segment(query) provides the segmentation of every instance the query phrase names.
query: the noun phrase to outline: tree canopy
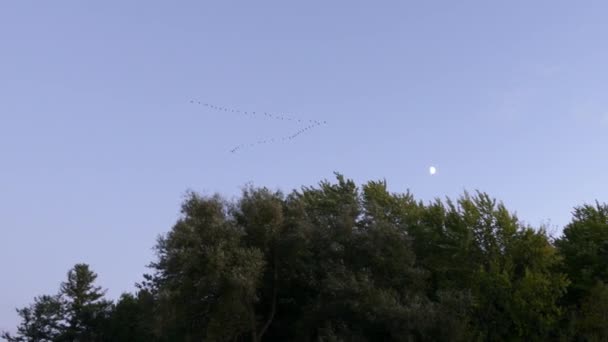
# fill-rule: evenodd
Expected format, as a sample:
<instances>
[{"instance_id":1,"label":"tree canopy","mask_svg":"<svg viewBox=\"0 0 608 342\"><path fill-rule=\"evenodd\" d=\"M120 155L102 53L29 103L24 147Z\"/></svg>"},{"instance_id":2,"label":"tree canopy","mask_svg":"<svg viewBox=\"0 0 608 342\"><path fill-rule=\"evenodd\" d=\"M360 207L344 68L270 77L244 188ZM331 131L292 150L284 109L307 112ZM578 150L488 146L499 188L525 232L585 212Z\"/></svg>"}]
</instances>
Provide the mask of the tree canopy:
<instances>
[{"instance_id":1,"label":"tree canopy","mask_svg":"<svg viewBox=\"0 0 608 342\"><path fill-rule=\"evenodd\" d=\"M156 257L134 293L125 293L114 302L105 299L105 292L95 283L97 275L85 264L74 265L57 294L36 296L32 305L16 310L22 319L15 334L3 333L7 341L473 341L558 340L601 341L608 339L608 206L599 203L577 207L562 236L554 240L544 229L524 224L502 204L483 192L466 193L457 199L424 203L415 199L412 193L390 193L386 181L372 181L359 186L337 173L336 179L287 193L248 186L237 200L228 201L220 195L206 196L190 192L182 202L181 216L170 230L156 240Z\"/></svg>"}]
</instances>

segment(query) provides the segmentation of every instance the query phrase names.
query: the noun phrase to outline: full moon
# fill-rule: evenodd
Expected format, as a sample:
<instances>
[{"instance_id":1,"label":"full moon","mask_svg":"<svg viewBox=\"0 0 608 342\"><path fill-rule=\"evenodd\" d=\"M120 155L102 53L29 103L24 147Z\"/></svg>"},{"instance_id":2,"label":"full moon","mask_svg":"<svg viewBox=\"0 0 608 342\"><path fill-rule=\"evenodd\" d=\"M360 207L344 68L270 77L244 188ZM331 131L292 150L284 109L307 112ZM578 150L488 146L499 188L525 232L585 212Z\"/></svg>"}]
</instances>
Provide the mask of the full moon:
<instances>
[{"instance_id":1,"label":"full moon","mask_svg":"<svg viewBox=\"0 0 608 342\"><path fill-rule=\"evenodd\" d=\"M432 165L429 169L429 174L431 175L435 175L437 171L437 169L433 166Z\"/></svg>"}]
</instances>

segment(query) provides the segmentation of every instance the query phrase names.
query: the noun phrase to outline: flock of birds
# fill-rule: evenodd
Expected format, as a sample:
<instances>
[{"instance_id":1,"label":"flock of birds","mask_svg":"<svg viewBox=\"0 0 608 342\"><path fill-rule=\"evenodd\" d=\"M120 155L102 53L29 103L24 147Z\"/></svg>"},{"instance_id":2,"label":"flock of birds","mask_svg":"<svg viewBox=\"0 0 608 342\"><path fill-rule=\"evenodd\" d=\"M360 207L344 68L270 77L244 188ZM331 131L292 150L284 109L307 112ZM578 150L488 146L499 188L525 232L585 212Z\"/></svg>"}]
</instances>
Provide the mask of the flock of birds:
<instances>
[{"instance_id":1,"label":"flock of birds","mask_svg":"<svg viewBox=\"0 0 608 342\"><path fill-rule=\"evenodd\" d=\"M231 113L248 116L254 118L268 119L294 122L307 125L289 135L276 138L263 139L258 141L245 144L241 144L234 147L230 150L231 153L235 153L247 147L254 147L258 145L280 142L284 142L292 140L309 131L319 126L328 124L326 121L322 121L300 118L283 114L275 114L267 112L263 112L247 111L220 106L195 100L191 100L190 103L200 105L214 111L226 113ZM438 169L434 166L429 166L429 174L432 176L437 174Z\"/></svg>"},{"instance_id":2,"label":"flock of birds","mask_svg":"<svg viewBox=\"0 0 608 342\"><path fill-rule=\"evenodd\" d=\"M216 105L195 100L191 100L190 103L200 105L216 111L249 116L255 118L269 119L294 122L307 125L289 135L276 138L263 139L256 142L238 145L230 150L231 153L235 153L247 147L253 147L257 145L273 143L282 141L284 142L292 140L316 127L327 124L327 121L307 120L283 114L276 114L265 112L245 111Z\"/></svg>"}]
</instances>

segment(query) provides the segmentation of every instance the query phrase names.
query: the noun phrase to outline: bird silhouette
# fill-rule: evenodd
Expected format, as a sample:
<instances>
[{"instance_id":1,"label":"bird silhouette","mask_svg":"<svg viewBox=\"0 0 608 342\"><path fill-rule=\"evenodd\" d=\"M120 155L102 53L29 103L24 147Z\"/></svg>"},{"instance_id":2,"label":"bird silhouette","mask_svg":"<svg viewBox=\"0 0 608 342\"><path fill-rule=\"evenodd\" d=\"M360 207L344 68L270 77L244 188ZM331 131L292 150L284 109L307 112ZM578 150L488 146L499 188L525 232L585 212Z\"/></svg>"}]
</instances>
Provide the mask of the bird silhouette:
<instances>
[{"instance_id":1,"label":"bird silhouette","mask_svg":"<svg viewBox=\"0 0 608 342\"><path fill-rule=\"evenodd\" d=\"M307 122L310 124L289 135L278 138L262 139L254 143L244 144L239 145L228 151L235 153L246 147L253 147L257 145L261 145L281 141L290 141L295 139L304 133L307 132L315 127L327 124L327 121L322 121L311 119L305 120L282 113L274 114L267 112L243 111L239 109L226 107L208 103L201 103L201 101L190 100L190 103L195 104L193 103L201 104L210 109L222 112L238 113L253 118L257 117L263 113L264 117L276 120L287 121L301 123Z\"/></svg>"}]
</instances>

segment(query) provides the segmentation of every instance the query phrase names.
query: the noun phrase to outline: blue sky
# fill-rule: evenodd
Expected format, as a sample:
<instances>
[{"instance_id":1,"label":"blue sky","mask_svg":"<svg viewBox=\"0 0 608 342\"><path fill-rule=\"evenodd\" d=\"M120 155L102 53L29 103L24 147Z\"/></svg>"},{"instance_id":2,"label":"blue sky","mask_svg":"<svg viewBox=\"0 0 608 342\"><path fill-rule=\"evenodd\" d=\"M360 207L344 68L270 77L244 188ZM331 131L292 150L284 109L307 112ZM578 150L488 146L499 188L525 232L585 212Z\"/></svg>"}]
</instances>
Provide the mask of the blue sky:
<instances>
[{"instance_id":1,"label":"blue sky","mask_svg":"<svg viewBox=\"0 0 608 342\"><path fill-rule=\"evenodd\" d=\"M112 298L133 288L153 256L152 248L158 235L169 230L178 216L180 202L187 189L235 197L247 182L286 190L316 183L338 171L359 182L386 177L392 191L411 190L424 201L478 189L502 200L525 221L537 226L544 222L558 229L568 222L572 206L596 200L607 201L608 147L608 43L607 3L600 1L421 1L369 2L347 1L307 1L296 4L283 1L215 2L36 1L0 2L0 271L0 329L12 329L18 321L13 308L30 303L35 295L55 292L68 269L77 262L89 263ZM287 143L270 144L232 154L228 152L235 145L288 134L298 129L293 123L255 119L211 111L188 102L193 99L242 110L290 114L306 119L329 122ZM430 164L438 167L438 175L428 176Z\"/></svg>"}]
</instances>

